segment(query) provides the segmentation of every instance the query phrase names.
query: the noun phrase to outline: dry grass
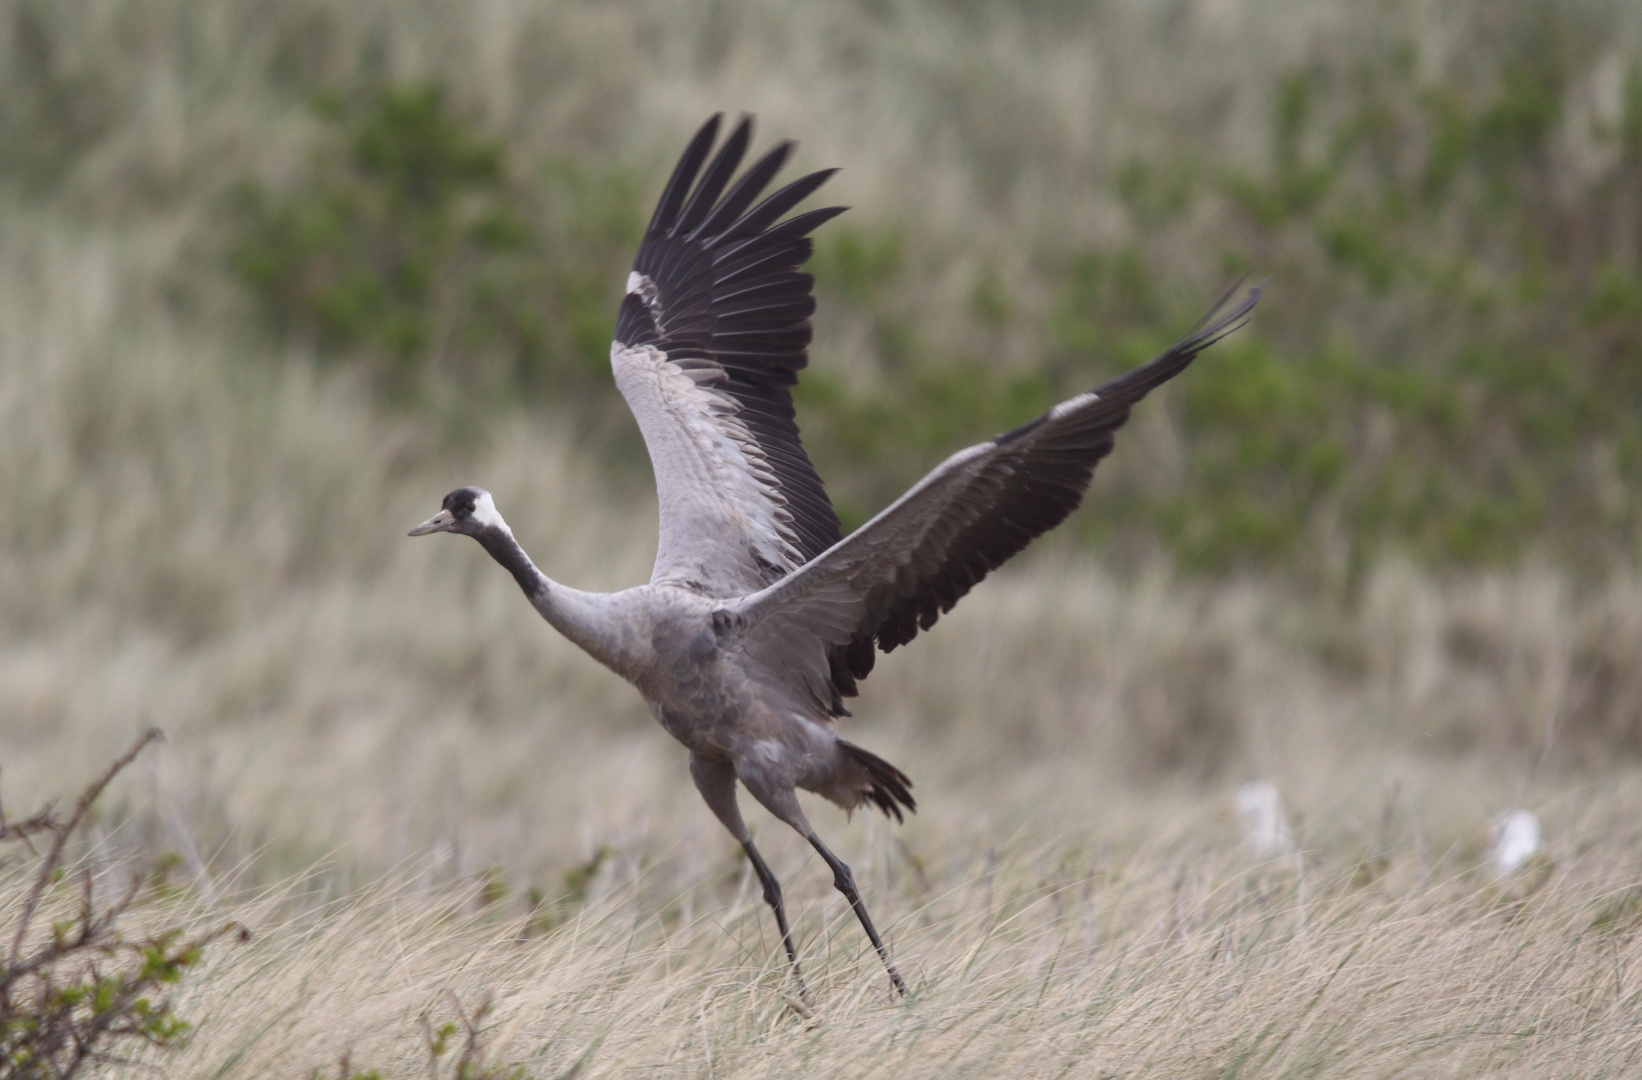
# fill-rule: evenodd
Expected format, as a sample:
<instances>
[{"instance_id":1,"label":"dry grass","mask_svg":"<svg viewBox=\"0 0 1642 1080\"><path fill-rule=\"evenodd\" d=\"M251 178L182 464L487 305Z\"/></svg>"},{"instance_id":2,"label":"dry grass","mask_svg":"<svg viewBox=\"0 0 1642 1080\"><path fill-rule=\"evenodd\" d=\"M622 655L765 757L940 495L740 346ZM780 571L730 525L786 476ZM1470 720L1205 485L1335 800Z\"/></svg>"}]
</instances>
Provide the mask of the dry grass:
<instances>
[{"instance_id":1,"label":"dry grass","mask_svg":"<svg viewBox=\"0 0 1642 1080\"><path fill-rule=\"evenodd\" d=\"M605 587L642 578L652 545L650 508L614 506L549 426L521 421L476 450L435 454L412 427L357 406L347 383L223 366L196 341L97 298L142 249L14 226L7 242L4 469L22 512L7 520L6 645L0 664L8 804L72 789L144 721L163 724L171 742L115 792L93 857L109 868L175 850L182 897L143 909L146 920L235 918L257 929L252 945L219 947L177 1003L200 1032L168 1076L301 1076L339 1061L414 1076L426 1060L418 1017L449 1018L493 995L489 1054L553 1077L587 1056L578 1075L786 1073L1259 1074L1592 1075L1636 1053L1636 863L1642 792L1634 773L1602 767L1568 717L1591 717L1593 671L1623 700L1642 585L1622 577L1587 595L1550 569L1443 579L1400 565L1377 568L1353 604L1296 596L1265 583L1180 581L1163 569L1120 581L1083 556L1057 550L984 586L918 647L886 657L846 730L915 775L923 811L902 831L816 808L822 829L856 867L917 991L901 1006L811 857L762 817L759 836L791 889L816 1002L809 1020L782 1005L780 948L745 866L687 786L681 753L643 715L635 696L552 636L474 546L401 541L401 530L456 481L484 479L537 555L567 581ZM1226 794L1247 776L1272 777L1296 808L1305 869L1240 854ZM1489 814L1521 803L1543 816L1552 860L1522 903L1481 872ZM1551 722L1562 726L1548 763L1536 769Z\"/></svg>"},{"instance_id":2,"label":"dry grass","mask_svg":"<svg viewBox=\"0 0 1642 1080\"><path fill-rule=\"evenodd\" d=\"M1055 838L925 825L913 841L933 854L916 862L897 844L857 855L913 993L893 1002L882 969L821 874L783 854L814 1003L802 1012L783 991L784 959L755 886L716 842L692 887L675 894L650 870L606 885L565 923L544 933L515 902L479 909L470 896L399 880L316 909L284 890L232 906L259 931L250 945L218 946L176 1004L201 1026L191 1048L164 1063L167 1076L299 1076L347 1056L355 1068L413 1077L426 1067L420 1017L441 1021L490 1000L483 1042L489 1062L522 1065L534 1076L716 1075L1117 1076L1576 1076L1621 1075L1642 1049L1637 1023L1639 901L1634 879L1639 793L1635 780L1574 787L1547 811L1558 840L1528 881L1501 889L1456 854L1433 853L1409 807L1393 808L1378 859L1360 863L1358 844L1309 843L1304 867L1247 858L1201 804L1147 805L1142 818L1103 817ZM928 816L960 808L937 793ZM177 919L175 904L150 916Z\"/></svg>"},{"instance_id":3,"label":"dry grass","mask_svg":"<svg viewBox=\"0 0 1642 1080\"><path fill-rule=\"evenodd\" d=\"M270 113L233 70L350 63L373 32L390 70L444 70L525 145L572 139L654 164L705 109L754 103L769 130L806 132L806 161L846 161L865 217L920 194L921 228L1004 259L1009 231L1048 228L1105 149L1143 145L1148 116L1180 119L1193 94L1272 62L1237 42L1256 37L1282 52L1337 32L1344 8L1273 9L1228 22L1231 5L1199 5L1178 44L1194 83L1145 103L1112 95L1142 79L1150 5L1119 5L1087 71L1003 13L943 23L923 4L885 5L894 32L816 7L751 8L706 25L662 5L553 7L527 20L520 4L289 5L266 22L248 4L171 1L164 12L198 29L193 83L159 60L109 74L120 130L50 203L0 202L0 701L0 760L10 807L77 789L150 722L170 737L112 790L85 857L106 873L178 859L139 920L247 923L255 940L216 948L176 1001L199 1032L166 1077L303 1077L340 1061L402 1077L427 1072L419 1016L442 1022L490 997L486 1051L537 1076L726 1075L1621 1075L1638 1057L1642 779L1623 755L1642 745L1642 580L1623 572L1594 585L1549 567L1444 575L1391 561L1370 567L1352 595L1315 596L1265 579L1182 580L1161 564L1121 577L1084 552L1055 546L987 583L926 638L882 661L845 730L913 775L922 812L902 830L816 808L817 825L853 865L915 991L900 1004L814 858L760 814L754 828L791 893L815 1005L807 1018L786 1004L780 946L745 864L688 787L682 753L646 717L636 695L552 635L475 545L402 538L453 485L484 483L544 568L579 587L616 587L643 579L653 552L653 501L608 483L550 418L511 416L490 430L433 431L413 417L382 415L345 375L271 361L192 247L225 179L292 153L295 106ZM1271 778L1290 801L1304 858L1263 863L1240 850L1227 795L1249 777ZM1549 853L1522 878L1499 885L1483 869L1489 815L1524 804L1545 820ZM1022 94L1048 117L1037 133L981 124L993 139L955 149L951 124L916 120L1000 94ZM85 56L109 55L118 5L90 5ZM1264 103L1231 96L1214 123L1232 145ZM852 371L863 345L841 326L816 361ZM1165 464L1171 435L1161 413L1130 431ZM957 257L930 284L934 299L968 293ZM1030 138L1044 140L1017 173L986 171ZM280 51L306 22L332 26L294 59ZM0 876L0 912L23 885Z\"/></svg>"}]
</instances>

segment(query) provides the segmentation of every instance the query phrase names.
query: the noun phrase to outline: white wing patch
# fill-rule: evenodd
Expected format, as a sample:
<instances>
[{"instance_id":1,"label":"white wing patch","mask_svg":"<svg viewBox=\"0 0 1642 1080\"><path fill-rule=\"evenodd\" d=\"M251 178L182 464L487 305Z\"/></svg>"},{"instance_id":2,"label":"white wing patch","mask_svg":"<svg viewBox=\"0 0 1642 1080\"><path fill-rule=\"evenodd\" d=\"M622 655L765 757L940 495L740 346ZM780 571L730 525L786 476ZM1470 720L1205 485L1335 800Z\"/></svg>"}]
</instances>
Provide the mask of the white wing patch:
<instances>
[{"instance_id":1,"label":"white wing patch","mask_svg":"<svg viewBox=\"0 0 1642 1080\"><path fill-rule=\"evenodd\" d=\"M1062 419L1065 415L1079 410L1100 399L1093 391L1079 394L1055 405L1047 415L1047 420L1053 422Z\"/></svg>"},{"instance_id":2,"label":"white wing patch","mask_svg":"<svg viewBox=\"0 0 1642 1080\"><path fill-rule=\"evenodd\" d=\"M640 426L654 467L661 513L661 533L653 581L692 585L715 595L738 595L764 586L803 563L791 515L767 457L740 416L741 405L711 385L726 376L722 367L711 360L695 359L674 362L655 346L625 346L617 342L611 347L614 378ZM642 297L649 279L640 277L636 293Z\"/></svg>"},{"instance_id":3,"label":"white wing patch","mask_svg":"<svg viewBox=\"0 0 1642 1080\"><path fill-rule=\"evenodd\" d=\"M627 294L636 295L644 302L658 335L664 337L666 332L663 317L663 309L660 302L658 288L650 277L631 270L627 280Z\"/></svg>"}]
</instances>

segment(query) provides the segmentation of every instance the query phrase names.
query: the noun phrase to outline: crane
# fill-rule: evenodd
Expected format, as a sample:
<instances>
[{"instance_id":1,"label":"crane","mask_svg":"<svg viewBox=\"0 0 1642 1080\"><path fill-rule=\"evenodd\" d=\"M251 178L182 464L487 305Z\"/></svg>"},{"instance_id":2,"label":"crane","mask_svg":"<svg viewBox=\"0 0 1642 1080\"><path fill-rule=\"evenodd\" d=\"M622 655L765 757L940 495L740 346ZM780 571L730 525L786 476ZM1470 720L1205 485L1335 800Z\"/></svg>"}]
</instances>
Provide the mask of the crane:
<instances>
[{"instance_id":1,"label":"crane","mask_svg":"<svg viewBox=\"0 0 1642 1080\"><path fill-rule=\"evenodd\" d=\"M640 428L653 465L659 502L659 545L650 583L611 593L582 592L546 577L524 551L486 490L458 487L411 536L448 532L472 536L511 573L535 609L566 638L636 687L663 728L687 748L690 775L707 806L744 849L772 909L800 996L806 994L778 880L760 853L738 807L736 785L806 840L824 860L900 994L906 987L847 867L814 830L795 794L803 788L849 811L868 803L898 820L917 806L903 771L840 735L835 724L880 651L890 652L929 628L975 584L1073 511L1135 402L1188 366L1202 350L1244 323L1263 286L1235 284L1186 335L1150 362L1007 432L955 453L870 521L845 538L824 486L801 446L791 395L811 341L812 277L799 271L812 251L811 232L844 209L832 207L785 216L834 172L814 171L758 201L793 149L784 141L734 178L751 140L751 119L744 117L714 154L721 118L715 114L695 135L672 173L642 239L617 317L611 360L614 378Z\"/></svg>"}]
</instances>

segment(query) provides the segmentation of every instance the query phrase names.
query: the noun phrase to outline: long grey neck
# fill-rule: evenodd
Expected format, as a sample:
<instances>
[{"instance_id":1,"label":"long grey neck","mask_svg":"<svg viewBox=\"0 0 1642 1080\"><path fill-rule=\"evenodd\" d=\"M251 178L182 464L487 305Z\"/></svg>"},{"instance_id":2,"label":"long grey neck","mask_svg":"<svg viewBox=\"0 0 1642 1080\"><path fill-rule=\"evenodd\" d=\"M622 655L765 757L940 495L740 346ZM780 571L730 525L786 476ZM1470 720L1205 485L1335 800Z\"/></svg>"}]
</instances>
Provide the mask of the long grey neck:
<instances>
[{"instance_id":1,"label":"long grey neck","mask_svg":"<svg viewBox=\"0 0 1642 1080\"><path fill-rule=\"evenodd\" d=\"M565 637L611 669L626 676L631 665L624 639L612 622L609 595L575 590L555 582L540 571L519 544L508 527L504 524L488 526L475 537L495 560L509 571L538 612Z\"/></svg>"},{"instance_id":2,"label":"long grey neck","mask_svg":"<svg viewBox=\"0 0 1642 1080\"><path fill-rule=\"evenodd\" d=\"M505 526L489 525L475 537L494 559L510 572L527 596L534 602L538 594L549 591L554 583L540 571L518 543L510 529Z\"/></svg>"}]
</instances>

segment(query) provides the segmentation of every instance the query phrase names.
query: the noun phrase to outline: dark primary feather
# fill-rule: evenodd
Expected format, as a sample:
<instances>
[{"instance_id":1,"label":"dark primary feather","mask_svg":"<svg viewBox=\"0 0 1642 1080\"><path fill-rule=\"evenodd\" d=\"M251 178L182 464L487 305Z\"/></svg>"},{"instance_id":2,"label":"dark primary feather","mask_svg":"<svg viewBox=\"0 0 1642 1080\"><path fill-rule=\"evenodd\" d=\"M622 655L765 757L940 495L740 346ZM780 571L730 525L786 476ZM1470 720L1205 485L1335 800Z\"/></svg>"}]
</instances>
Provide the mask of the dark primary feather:
<instances>
[{"instance_id":1,"label":"dark primary feather","mask_svg":"<svg viewBox=\"0 0 1642 1080\"><path fill-rule=\"evenodd\" d=\"M742 419L766 456L792 519L795 545L807 561L840 539L839 523L825 489L801 444L789 390L806 364L814 304L811 276L797 271L811 254L810 232L843 208L818 209L775 223L830 176L833 170L808 174L752 206L791 154L792 143L783 142L751 166L734 185L729 184L751 140L751 118L744 118L709 162L720 119L715 115L695 136L669 180L635 259L634 271L651 279L657 289L654 307L637 295L625 297L618 316L616 340L623 345L653 344L683 366L704 362L721 366L725 375L707 384L736 400Z\"/></svg>"},{"instance_id":2,"label":"dark primary feather","mask_svg":"<svg viewBox=\"0 0 1642 1080\"><path fill-rule=\"evenodd\" d=\"M877 584L867 596L864 614L852 639L831 649L828 658L833 688L840 697L854 695L857 681L871 673L877 648L889 652L928 628L978 582L1042 534L1060 523L1081 503L1097 464L1113 447L1114 435L1127 419L1131 407L1152 390L1185 369L1201 351L1241 325L1257 303L1264 283L1256 284L1234 305L1239 282L1182 338L1150 362L1098 387L1093 401L1057 416L1049 412L993 439L982 472L947 509L943 528L933 527L890 580ZM842 701L834 701L835 711L842 711Z\"/></svg>"}]
</instances>

